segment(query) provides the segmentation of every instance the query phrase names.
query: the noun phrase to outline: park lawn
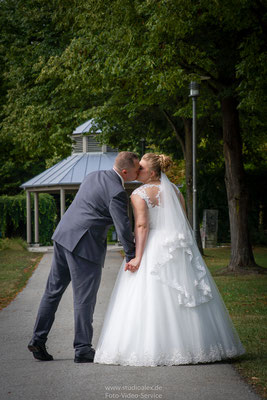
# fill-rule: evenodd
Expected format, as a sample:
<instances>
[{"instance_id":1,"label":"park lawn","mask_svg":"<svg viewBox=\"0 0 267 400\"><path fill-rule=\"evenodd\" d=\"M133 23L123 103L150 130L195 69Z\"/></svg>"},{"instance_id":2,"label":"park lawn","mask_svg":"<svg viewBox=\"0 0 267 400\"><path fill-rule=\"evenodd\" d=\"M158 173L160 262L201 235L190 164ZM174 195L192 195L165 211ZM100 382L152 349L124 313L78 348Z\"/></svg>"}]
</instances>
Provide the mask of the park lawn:
<instances>
[{"instance_id":1,"label":"park lawn","mask_svg":"<svg viewBox=\"0 0 267 400\"><path fill-rule=\"evenodd\" d=\"M219 270L225 267L229 259L230 252L230 248L205 249L205 260L216 282L234 324L241 340L246 350L246 354L232 361L232 364L239 372L256 390L262 397L267 398L267 311L266 307L267 303L267 275L263 275L253 274L240 276L228 275L220 275ZM262 247L254 248L254 254L256 262L260 265L267 268L267 248Z\"/></svg>"},{"instance_id":2,"label":"park lawn","mask_svg":"<svg viewBox=\"0 0 267 400\"><path fill-rule=\"evenodd\" d=\"M236 359L230 361L237 369L240 373L256 390L262 397L267 398L267 314L266 308L267 300L266 295L267 279L267 275L262 275L254 274L238 276L230 275L220 275L219 271L228 264L230 253L230 247L222 247L214 249L205 249L205 260L215 280L243 344L246 349L246 354ZM27 251L25 242L19 239L6 240L0 240L0 309L7 306L25 286L29 278L41 259L42 254L38 253L31 253ZM267 248L259 247L254 249L255 260L258 264L267 268Z\"/></svg>"},{"instance_id":3,"label":"park lawn","mask_svg":"<svg viewBox=\"0 0 267 400\"><path fill-rule=\"evenodd\" d=\"M25 242L19 238L17 239L4 239L0 240L0 310L7 306L25 286L42 257L43 253L32 253L27 251L27 247Z\"/></svg>"}]
</instances>

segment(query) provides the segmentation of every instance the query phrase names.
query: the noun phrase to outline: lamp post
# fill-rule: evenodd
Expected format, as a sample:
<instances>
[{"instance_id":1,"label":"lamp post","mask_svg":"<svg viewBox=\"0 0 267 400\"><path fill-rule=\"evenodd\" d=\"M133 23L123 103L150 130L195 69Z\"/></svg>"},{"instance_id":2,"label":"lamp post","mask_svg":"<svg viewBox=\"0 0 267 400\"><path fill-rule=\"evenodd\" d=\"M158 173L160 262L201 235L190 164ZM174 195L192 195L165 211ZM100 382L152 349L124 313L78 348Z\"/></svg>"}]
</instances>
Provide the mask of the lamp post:
<instances>
[{"instance_id":1,"label":"lamp post","mask_svg":"<svg viewBox=\"0 0 267 400\"><path fill-rule=\"evenodd\" d=\"M141 138L141 156L142 158L145 153L145 151L146 143L145 138Z\"/></svg>"},{"instance_id":2,"label":"lamp post","mask_svg":"<svg viewBox=\"0 0 267 400\"><path fill-rule=\"evenodd\" d=\"M193 114L192 117L192 159L193 169L192 167L193 173L193 230L195 239L197 240L197 192L196 169L196 116L196 106L197 98L199 95L199 85L197 82L191 81L189 86L190 92L189 97L193 98L192 99Z\"/></svg>"}]
</instances>

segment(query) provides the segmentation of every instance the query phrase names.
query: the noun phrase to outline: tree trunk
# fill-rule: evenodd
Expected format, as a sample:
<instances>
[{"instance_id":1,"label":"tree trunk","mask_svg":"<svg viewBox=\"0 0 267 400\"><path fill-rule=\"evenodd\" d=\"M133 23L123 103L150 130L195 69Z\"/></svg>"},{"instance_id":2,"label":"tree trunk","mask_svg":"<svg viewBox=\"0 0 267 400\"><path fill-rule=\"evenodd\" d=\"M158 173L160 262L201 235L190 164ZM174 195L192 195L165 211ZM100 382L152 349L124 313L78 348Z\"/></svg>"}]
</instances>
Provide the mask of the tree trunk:
<instances>
[{"instance_id":1,"label":"tree trunk","mask_svg":"<svg viewBox=\"0 0 267 400\"><path fill-rule=\"evenodd\" d=\"M192 119L187 118L183 118L184 128L185 133L184 138L180 135L176 126L174 122L169 114L166 110L162 110L168 122L172 128L179 143L181 145L185 161L186 181L186 200L187 216L190 223L191 227L193 226L193 183L192 174L193 170L192 163ZM200 230L199 221L197 215L197 240L198 248L203 256L203 250L201 238L200 234Z\"/></svg>"},{"instance_id":2,"label":"tree trunk","mask_svg":"<svg viewBox=\"0 0 267 400\"><path fill-rule=\"evenodd\" d=\"M235 271L241 268L245 269L256 265L253 254L249 236L248 220L249 204L249 198L248 191L245 180L245 173L243 165L242 152L242 141L240 131L238 110L237 109L237 102L233 96L225 97L221 102L223 123L223 131L225 167L225 181L228 200L231 240L231 255L230 262L228 266L228 270Z\"/></svg>"},{"instance_id":3,"label":"tree trunk","mask_svg":"<svg viewBox=\"0 0 267 400\"><path fill-rule=\"evenodd\" d=\"M182 149L185 162L186 186L186 202L187 216L191 226L193 226L193 196L192 163L192 119L187 118L183 118L184 130L185 134L183 135L180 134L176 126L169 113L165 110L162 110L168 122L172 128L179 144L180 144Z\"/></svg>"}]
</instances>

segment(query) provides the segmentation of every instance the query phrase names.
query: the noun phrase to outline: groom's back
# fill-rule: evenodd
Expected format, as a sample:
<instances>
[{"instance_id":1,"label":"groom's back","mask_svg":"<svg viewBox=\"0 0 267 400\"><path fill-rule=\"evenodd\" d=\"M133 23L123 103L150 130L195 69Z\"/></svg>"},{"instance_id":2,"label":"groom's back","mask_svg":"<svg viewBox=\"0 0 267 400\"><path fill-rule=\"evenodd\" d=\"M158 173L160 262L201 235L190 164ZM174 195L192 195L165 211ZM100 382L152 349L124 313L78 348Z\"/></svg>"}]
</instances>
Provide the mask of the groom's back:
<instances>
[{"instance_id":1,"label":"groom's back","mask_svg":"<svg viewBox=\"0 0 267 400\"><path fill-rule=\"evenodd\" d=\"M110 217L108 210L110 199L115 195L121 191L123 191L122 185L110 178L108 171L97 171L89 174L82 183L71 205L62 218L73 220L73 223L88 227L92 221L96 222L99 218L100 223L106 217Z\"/></svg>"},{"instance_id":2,"label":"groom's back","mask_svg":"<svg viewBox=\"0 0 267 400\"><path fill-rule=\"evenodd\" d=\"M67 249L93 261L99 258L99 252L104 250L106 243L106 236L108 228L113 222L109 210L109 206L111 199L119 193L124 191L119 179L114 175L113 171L99 171L90 173L83 181L72 203L63 216L54 233L52 239ZM86 240L87 244L79 243L82 240Z\"/></svg>"}]
</instances>

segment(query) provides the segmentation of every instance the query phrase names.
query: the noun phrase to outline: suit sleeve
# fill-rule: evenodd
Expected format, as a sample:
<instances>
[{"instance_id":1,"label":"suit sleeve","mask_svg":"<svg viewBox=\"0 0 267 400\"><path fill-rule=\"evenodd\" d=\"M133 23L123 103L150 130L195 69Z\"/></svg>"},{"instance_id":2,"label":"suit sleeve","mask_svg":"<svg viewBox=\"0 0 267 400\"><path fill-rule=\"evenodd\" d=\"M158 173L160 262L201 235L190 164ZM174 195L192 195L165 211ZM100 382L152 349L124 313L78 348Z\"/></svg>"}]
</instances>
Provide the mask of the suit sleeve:
<instances>
[{"instance_id":1,"label":"suit sleeve","mask_svg":"<svg viewBox=\"0 0 267 400\"><path fill-rule=\"evenodd\" d=\"M115 226L116 231L118 235L119 239L123 246L125 253L127 262L131 260L131 259L135 257L135 246L131 230L130 223L127 211L127 196L125 192L121 192L114 197L113 197L110 203L109 207L109 211Z\"/></svg>"}]
</instances>

